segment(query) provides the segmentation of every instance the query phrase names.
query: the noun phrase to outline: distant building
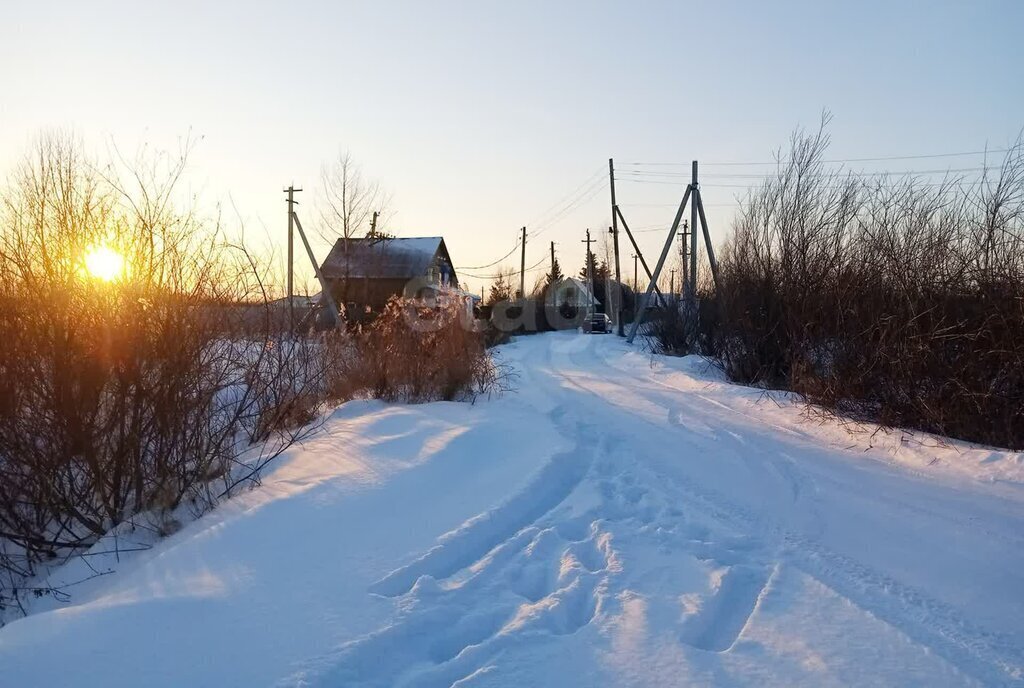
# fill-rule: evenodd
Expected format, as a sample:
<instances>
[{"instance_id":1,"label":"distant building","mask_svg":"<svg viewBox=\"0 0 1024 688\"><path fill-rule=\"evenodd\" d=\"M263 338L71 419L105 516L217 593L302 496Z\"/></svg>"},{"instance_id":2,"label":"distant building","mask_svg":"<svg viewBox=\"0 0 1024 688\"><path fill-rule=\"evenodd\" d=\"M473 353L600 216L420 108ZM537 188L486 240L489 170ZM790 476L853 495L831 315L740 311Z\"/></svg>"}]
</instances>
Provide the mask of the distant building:
<instances>
[{"instance_id":1,"label":"distant building","mask_svg":"<svg viewBox=\"0 0 1024 688\"><path fill-rule=\"evenodd\" d=\"M445 243L442 237L388 238L369 238L338 239L321 267L321 272L337 304L344 309L348 320L363 320L374 316L382 311L388 300L394 296L414 297L430 302L438 290L444 288L459 290L459 282Z\"/></svg>"},{"instance_id":2,"label":"distant building","mask_svg":"<svg viewBox=\"0 0 1024 688\"><path fill-rule=\"evenodd\" d=\"M591 290L589 282L584 282L572 277L560 280L553 289L547 290L545 306L555 308L560 308L566 305L574 309L581 309L586 312L597 302Z\"/></svg>"}]
</instances>

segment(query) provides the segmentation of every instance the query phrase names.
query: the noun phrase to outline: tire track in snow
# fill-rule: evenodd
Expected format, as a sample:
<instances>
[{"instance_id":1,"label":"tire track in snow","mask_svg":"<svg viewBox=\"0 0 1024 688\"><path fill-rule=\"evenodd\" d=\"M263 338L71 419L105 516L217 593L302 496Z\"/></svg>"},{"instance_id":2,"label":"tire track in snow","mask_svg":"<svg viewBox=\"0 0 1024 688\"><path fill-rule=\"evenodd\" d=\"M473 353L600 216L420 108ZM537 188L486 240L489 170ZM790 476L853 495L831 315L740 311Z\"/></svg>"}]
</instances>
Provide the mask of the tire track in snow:
<instances>
[{"instance_id":1,"label":"tire track in snow","mask_svg":"<svg viewBox=\"0 0 1024 688\"><path fill-rule=\"evenodd\" d=\"M400 598L398 619L370 634L344 644L337 651L308 663L307 668L278 685L285 686L392 686L445 687L486 670L488 663L503 650L531 642L538 633L554 636L573 634L592 622L601 609L610 577L620 569L609 535L601 531L597 514L588 519L586 528L564 528L558 508L587 476L592 464L607 453L606 443L596 439L597 430L570 419L564 409L557 407L549 414L556 424L581 441L574 449L556 455L514 496L442 537L440 543L415 561L396 570L372 586L371 593Z\"/></svg>"},{"instance_id":2,"label":"tire track in snow","mask_svg":"<svg viewBox=\"0 0 1024 688\"><path fill-rule=\"evenodd\" d=\"M707 601L699 613L688 621L682 635L682 641L699 649L716 652L723 652L731 649L754 612L777 569L769 570L760 566L744 565L735 565L727 569L720 580L716 594Z\"/></svg>"},{"instance_id":3,"label":"tire track in snow","mask_svg":"<svg viewBox=\"0 0 1024 688\"><path fill-rule=\"evenodd\" d=\"M499 506L475 517L457 529L441 537L439 544L415 561L390 573L371 587L370 592L389 597L394 597L408 592L420 577L426 575L438 580L447 578L477 561L493 549L561 503L581 481L589 468L597 449L594 433L578 428L576 435L581 442L569 451L554 455L523 489ZM559 419L562 412L557 408L551 415Z\"/></svg>"},{"instance_id":4,"label":"tire track in snow","mask_svg":"<svg viewBox=\"0 0 1024 688\"><path fill-rule=\"evenodd\" d=\"M728 528L748 533L762 543L762 551L773 551L778 562L792 565L948 662L964 673L985 684L998 685L1024 678L1024 654L1017 635L988 631L975 625L949 605L829 548L819 541L801 535L776 523L765 522L760 515L738 504L720 491L678 474L670 478L681 498L687 503ZM590 347L572 347L557 357L560 367L551 366L551 375L602 404L587 405L590 414L608 433L620 420L598 392L587 386L594 359L600 360L600 355ZM692 394L650 377L643 381L671 388L682 394ZM729 411L761 424L762 419L725 407ZM695 397L716 406L723 405L694 392ZM782 432L806 438L804 433L779 427ZM634 387L639 387L634 377L628 381Z\"/></svg>"}]
</instances>

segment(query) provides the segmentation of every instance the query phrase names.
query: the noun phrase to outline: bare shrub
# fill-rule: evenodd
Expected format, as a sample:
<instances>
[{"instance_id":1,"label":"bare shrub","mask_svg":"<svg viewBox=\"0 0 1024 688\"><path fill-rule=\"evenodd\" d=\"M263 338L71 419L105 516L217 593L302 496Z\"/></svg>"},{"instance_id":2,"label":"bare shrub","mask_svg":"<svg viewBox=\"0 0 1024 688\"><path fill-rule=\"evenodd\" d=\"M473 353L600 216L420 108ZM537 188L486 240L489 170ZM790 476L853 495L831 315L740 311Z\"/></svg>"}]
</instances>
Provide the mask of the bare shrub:
<instances>
[{"instance_id":1,"label":"bare shrub","mask_svg":"<svg viewBox=\"0 0 1024 688\"><path fill-rule=\"evenodd\" d=\"M24 596L65 593L25 582L86 551L106 535L135 527L139 514L151 519L154 533L168 534L180 527L181 508L198 515L237 489L258 484L264 468L290 446L316 429L324 404L366 395L392 401L470 400L506 389L512 375L485 350L483 335L464 322L465 304L455 294L441 294L435 305L395 298L381 317L353 333L339 330L292 336L266 282L267 269L242 245L226 243L218 221L201 217L175 192L187 159L188 145L176 156L143 157L128 166L97 168L68 136L43 137L0 193L0 327L6 338L0 352L0 607L22 608ZM88 262L98 249L123 258L127 270L95 274ZM347 233L372 206L374 195L344 218Z\"/></svg>"},{"instance_id":2,"label":"bare shrub","mask_svg":"<svg viewBox=\"0 0 1024 688\"><path fill-rule=\"evenodd\" d=\"M825 119L818 133L794 135L786 160L744 203L730 239L721 254L722 294L728 318L714 335L715 349L732 379L788 388L817 403L858 417L1016 449L1024 446L1024 146L1018 141L994 172L975 182L949 176L939 184L909 176L869 179L830 168L822 160L828 145Z\"/></svg>"},{"instance_id":3,"label":"bare shrub","mask_svg":"<svg viewBox=\"0 0 1024 688\"><path fill-rule=\"evenodd\" d=\"M427 306L415 300L393 297L381 315L354 336L355 355L341 358L351 363L341 367L334 378L341 380L347 394L354 396L361 394L390 401L421 402L440 400L474 400L478 395L497 393L507 388L511 374L509 370L495 362L487 350L484 335L466 324L464 307L459 298L441 293L436 306Z\"/></svg>"},{"instance_id":4,"label":"bare shrub","mask_svg":"<svg viewBox=\"0 0 1024 688\"><path fill-rule=\"evenodd\" d=\"M719 314L716 296L708 284L698 283L698 298L695 303L673 294L666 295L664 303L645 319L645 339L652 352L667 355L680 356L694 354L716 359L720 353L716 347L718 342Z\"/></svg>"},{"instance_id":5,"label":"bare shrub","mask_svg":"<svg viewBox=\"0 0 1024 688\"><path fill-rule=\"evenodd\" d=\"M250 257L225 245L217 224L179 206L176 189L188 153L139 159L123 174L111 167L97 168L68 136L43 137L14 173L2 195L0 226L0 328L5 334L0 353L0 513L0 593L0 607L20 604L20 581L81 552L136 513L169 512L186 505L198 513L238 486L258 480L259 470L305 432L314 413L323 364L303 343L287 343L268 329L254 330L246 315L254 307L268 308L260 276ZM99 248L123 256L127 271L107 275L109 282L89 272L88 260Z\"/></svg>"}]
</instances>

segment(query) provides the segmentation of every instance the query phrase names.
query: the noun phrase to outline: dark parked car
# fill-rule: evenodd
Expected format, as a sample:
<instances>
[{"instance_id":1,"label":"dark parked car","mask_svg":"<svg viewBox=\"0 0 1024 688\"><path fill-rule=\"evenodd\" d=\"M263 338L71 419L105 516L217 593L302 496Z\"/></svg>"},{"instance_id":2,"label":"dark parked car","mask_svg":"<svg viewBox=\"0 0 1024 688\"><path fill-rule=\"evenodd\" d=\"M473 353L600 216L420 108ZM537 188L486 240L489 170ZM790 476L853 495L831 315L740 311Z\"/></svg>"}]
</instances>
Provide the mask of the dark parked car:
<instances>
[{"instance_id":1,"label":"dark parked car","mask_svg":"<svg viewBox=\"0 0 1024 688\"><path fill-rule=\"evenodd\" d=\"M585 320L583 324L583 331L589 333L610 333L612 329L611 321L608 315L603 313L594 313Z\"/></svg>"}]
</instances>

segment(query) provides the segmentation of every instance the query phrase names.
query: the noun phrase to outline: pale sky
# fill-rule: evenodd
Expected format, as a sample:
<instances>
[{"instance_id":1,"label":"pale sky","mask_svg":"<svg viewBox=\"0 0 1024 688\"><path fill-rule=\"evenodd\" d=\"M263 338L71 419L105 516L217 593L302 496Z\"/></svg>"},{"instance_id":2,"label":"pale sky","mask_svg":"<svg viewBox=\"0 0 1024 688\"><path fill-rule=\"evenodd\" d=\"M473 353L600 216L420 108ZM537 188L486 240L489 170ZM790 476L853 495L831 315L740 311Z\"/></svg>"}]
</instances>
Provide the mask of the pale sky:
<instances>
[{"instance_id":1,"label":"pale sky","mask_svg":"<svg viewBox=\"0 0 1024 688\"><path fill-rule=\"evenodd\" d=\"M726 235L736 197L753 178L711 176L763 173L759 166L721 166L714 163L769 160L797 125L814 126L823 107L833 111L831 158L911 156L1005 148L1024 127L1024 3L1018 0L966 2L469 2L207 2L4 2L0 37L0 169L8 171L32 137L45 128L71 128L98 151L112 142L130 152L142 144L171 149L188 133L200 138L187 177L207 203L234 201L253 238L284 242L286 221L281 189L292 182L305 188L299 213L312 226L312 203L321 165L345 149L393 194L393 232L401 236L443 235L457 267L489 264L512 249L520 226L528 225L527 266L544 260L553 239L565 272L575 273L582 264L584 230L606 231L610 221L608 190L598 181L612 156L623 171L684 171L692 158L702 162L702 185L715 240ZM627 218L636 229L668 228L686 180L625 174L616 189ZM852 163L855 170L960 169L981 165L981 156ZM640 233L643 252L654 263L664 231ZM460 271L476 292L494 268ZM623 276L631 279L632 261L623 236ZM639 162L683 163L681 167L626 165ZM548 267L544 261L527 279L528 284ZM504 264L518 268L518 255Z\"/></svg>"}]
</instances>

